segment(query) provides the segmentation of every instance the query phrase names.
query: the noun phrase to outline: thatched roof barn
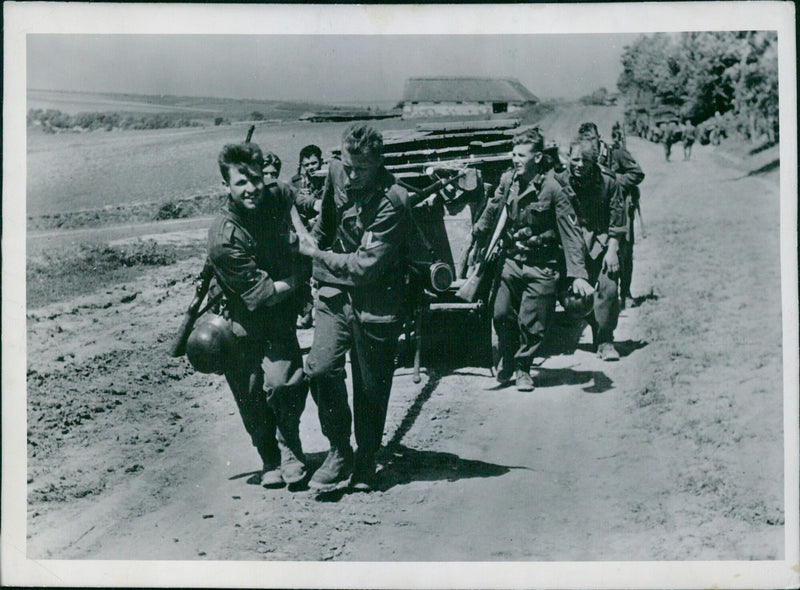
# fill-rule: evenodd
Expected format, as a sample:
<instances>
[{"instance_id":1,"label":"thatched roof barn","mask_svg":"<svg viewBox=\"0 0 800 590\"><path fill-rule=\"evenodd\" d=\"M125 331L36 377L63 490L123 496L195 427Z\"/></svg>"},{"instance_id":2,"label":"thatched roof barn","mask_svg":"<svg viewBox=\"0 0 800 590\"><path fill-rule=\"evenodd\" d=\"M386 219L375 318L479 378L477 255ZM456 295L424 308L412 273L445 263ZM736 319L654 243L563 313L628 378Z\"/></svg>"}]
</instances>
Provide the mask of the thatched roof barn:
<instances>
[{"instance_id":1,"label":"thatched roof barn","mask_svg":"<svg viewBox=\"0 0 800 590\"><path fill-rule=\"evenodd\" d=\"M538 102L538 98L533 94L515 78L457 77L429 77L424 78L411 78L406 81L403 99L403 118L439 116L456 116L489 115L496 113L509 113L514 112Z\"/></svg>"}]
</instances>

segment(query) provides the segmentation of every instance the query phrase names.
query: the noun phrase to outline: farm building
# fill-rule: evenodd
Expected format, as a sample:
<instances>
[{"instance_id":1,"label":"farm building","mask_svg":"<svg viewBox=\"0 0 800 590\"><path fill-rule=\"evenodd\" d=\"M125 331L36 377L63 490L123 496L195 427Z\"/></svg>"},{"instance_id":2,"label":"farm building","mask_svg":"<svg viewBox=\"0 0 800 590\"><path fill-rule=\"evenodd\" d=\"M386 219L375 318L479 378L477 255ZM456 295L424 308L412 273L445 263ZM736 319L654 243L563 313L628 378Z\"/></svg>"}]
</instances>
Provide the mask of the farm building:
<instances>
[{"instance_id":1,"label":"farm building","mask_svg":"<svg viewBox=\"0 0 800 590\"><path fill-rule=\"evenodd\" d=\"M403 100L403 119L439 116L465 116L488 115L499 113L513 113L538 102L538 98L533 94L515 78L440 77L411 78L406 81Z\"/></svg>"}]
</instances>

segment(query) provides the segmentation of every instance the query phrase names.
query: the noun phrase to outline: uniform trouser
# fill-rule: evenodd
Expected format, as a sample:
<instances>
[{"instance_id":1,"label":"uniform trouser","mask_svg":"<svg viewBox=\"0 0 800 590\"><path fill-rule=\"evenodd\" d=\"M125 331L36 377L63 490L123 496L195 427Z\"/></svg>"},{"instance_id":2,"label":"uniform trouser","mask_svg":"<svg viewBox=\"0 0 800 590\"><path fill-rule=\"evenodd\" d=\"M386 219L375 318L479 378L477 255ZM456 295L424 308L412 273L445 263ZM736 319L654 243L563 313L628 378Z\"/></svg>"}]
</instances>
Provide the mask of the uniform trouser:
<instances>
[{"instance_id":1,"label":"uniform trouser","mask_svg":"<svg viewBox=\"0 0 800 590\"><path fill-rule=\"evenodd\" d=\"M299 437L299 427L300 417L304 409L308 387L302 369L302 355L293 329L268 341L248 338L239 343L237 360L225 375L238 407L246 429L265 464L280 462L276 436L297 453L301 448Z\"/></svg>"},{"instance_id":2,"label":"uniform trouser","mask_svg":"<svg viewBox=\"0 0 800 590\"><path fill-rule=\"evenodd\" d=\"M626 204L628 215L627 237L620 240L619 245L620 281L620 295L624 297L631 297L630 288L632 280L633 264L633 253L635 241L634 226L634 218L636 211L630 196L626 200Z\"/></svg>"},{"instance_id":3,"label":"uniform trouser","mask_svg":"<svg viewBox=\"0 0 800 590\"><path fill-rule=\"evenodd\" d=\"M380 447L393 377L395 354L401 326L400 322L362 322L355 316L348 295L341 293L331 297L317 297L314 339L306 363L306 372L309 377L311 393L318 407L321 429L333 447L340 449L350 447L351 413L348 403L345 379L345 355L350 349L353 389L353 407L352 422L359 454L365 457L373 457Z\"/></svg>"},{"instance_id":4,"label":"uniform trouser","mask_svg":"<svg viewBox=\"0 0 800 590\"><path fill-rule=\"evenodd\" d=\"M512 259L506 259L502 269L501 278L494 304L493 317L505 371L515 368L528 371L534 356L541 345L554 317L556 297L556 285L559 275L558 271L548 266L532 266L520 263Z\"/></svg>"},{"instance_id":5,"label":"uniform trouser","mask_svg":"<svg viewBox=\"0 0 800 590\"><path fill-rule=\"evenodd\" d=\"M691 142L684 142L683 148L684 154L684 158L686 159L690 159L692 149L693 141Z\"/></svg>"},{"instance_id":6,"label":"uniform trouser","mask_svg":"<svg viewBox=\"0 0 800 590\"><path fill-rule=\"evenodd\" d=\"M667 141L668 142L664 142L664 147L666 160L669 160L671 153L672 144L671 143Z\"/></svg>"},{"instance_id":7,"label":"uniform trouser","mask_svg":"<svg viewBox=\"0 0 800 590\"><path fill-rule=\"evenodd\" d=\"M302 267L303 284L299 288L299 299L301 308L299 311L299 315L304 315L308 313L313 306L314 297L311 282L312 264L310 259L304 258L302 260L303 269Z\"/></svg>"},{"instance_id":8,"label":"uniform trouser","mask_svg":"<svg viewBox=\"0 0 800 590\"><path fill-rule=\"evenodd\" d=\"M605 252L594 260L587 258L586 265L590 283L597 286L594 297L593 313L589 318L589 322L592 327L595 338L594 344L613 342L613 334L618 322L619 310L619 304L617 278L611 278L608 273L602 271L602 264Z\"/></svg>"}]
</instances>

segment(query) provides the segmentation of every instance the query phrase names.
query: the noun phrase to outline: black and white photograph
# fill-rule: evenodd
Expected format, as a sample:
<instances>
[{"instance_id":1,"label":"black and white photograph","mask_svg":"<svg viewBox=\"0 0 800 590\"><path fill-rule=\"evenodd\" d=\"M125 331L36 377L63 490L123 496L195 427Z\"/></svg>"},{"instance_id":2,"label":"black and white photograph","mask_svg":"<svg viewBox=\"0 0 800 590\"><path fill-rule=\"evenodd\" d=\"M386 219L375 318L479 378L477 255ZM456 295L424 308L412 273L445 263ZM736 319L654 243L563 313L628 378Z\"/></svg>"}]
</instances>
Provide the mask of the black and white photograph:
<instances>
[{"instance_id":1,"label":"black and white photograph","mask_svg":"<svg viewBox=\"0 0 800 590\"><path fill-rule=\"evenodd\" d=\"M626 4L400 5L277 5L5 3L4 17L2 581L4 585L415 588L791 588L800 584L798 505L798 314L795 5L784 1Z\"/></svg>"}]
</instances>

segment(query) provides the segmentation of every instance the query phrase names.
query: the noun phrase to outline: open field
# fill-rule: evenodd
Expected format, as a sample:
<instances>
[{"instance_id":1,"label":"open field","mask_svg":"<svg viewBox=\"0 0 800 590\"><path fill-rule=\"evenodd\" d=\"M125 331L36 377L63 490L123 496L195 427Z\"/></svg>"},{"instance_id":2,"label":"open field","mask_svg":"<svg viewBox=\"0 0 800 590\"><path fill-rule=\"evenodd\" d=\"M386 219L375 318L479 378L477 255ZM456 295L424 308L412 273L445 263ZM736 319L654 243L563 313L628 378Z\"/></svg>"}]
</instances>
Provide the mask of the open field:
<instances>
[{"instance_id":1,"label":"open field","mask_svg":"<svg viewBox=\"0 0 800 590\"><path fill-rule=\"evenodd\" d=\"M88 294L28 309L27 554L29 558L102 559L414 561L775 560L784 558L783 385L779 234L779 194L776 171L748 175L760 162L727 158L708 146L697 146L693 160L665 163L661 146L630 137L629 146L647 174L642 190L648 237L637 243L633 288L636 304L624 311L615 337L623 358L617 363L601 363L590 350L588 329L575 350L557 350L538 367L537 390L529 395L498 387L486 367L463 367L449 372L432 369L415 385L407 368L397 370L385 433L381 489L373 494L349 494L324 502L311 493L267 490L247 482L260 466L222 377L195 374L184 358L170 359L164 350L191 296L191 277L199 270L203 253L170 265L149 268L131 282L107 284ZM614 109L571 107L556 108L541 124L555 138L568 137L578 122L594 118L605 135L618 114ZM326 448L310 398L300 428L312 466L320 465ZM212 159L223 135L194 139ZM301 141L277 125L269 142ZM301 331L301 345L309 345L312 331ZM162 171L140 176L166 182ZM147 155L141 135L137 157ZM181 141L163 136L177 150Z\"/></svg>"},{"instance_id":2,"label":"open field","mask_svg":"<svg viewBox=\"0 0 800 590\"><path fill-rule=\"evenodd\" d=\"M244 141L250 121L239 121L231 125L159 130L133 130L106 132L46 134L37 128L28 128L27 159L27 217L100 208L110 205L165 201L220 192L220 178L215 159L224 143ZM298 112L291 112L279 122L253 122L257 125L253 138L263 149L276 152L283 162L281 177L286 180L294 174L298 165L297 155L302 147L310 143L318 144L325 153L339 144L341 133L349 123L310 123L297 121ZM413 129L418 122L390 119L372 121L378 129ZM208 108L215 108L209 101L200 104Z\"/></svg>"}]
</instances>

